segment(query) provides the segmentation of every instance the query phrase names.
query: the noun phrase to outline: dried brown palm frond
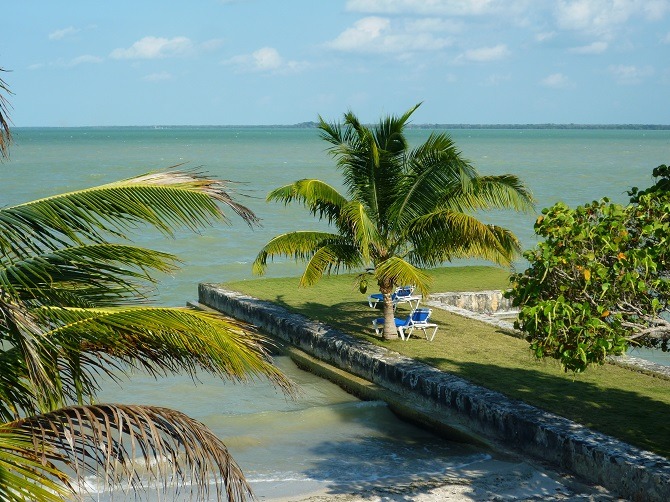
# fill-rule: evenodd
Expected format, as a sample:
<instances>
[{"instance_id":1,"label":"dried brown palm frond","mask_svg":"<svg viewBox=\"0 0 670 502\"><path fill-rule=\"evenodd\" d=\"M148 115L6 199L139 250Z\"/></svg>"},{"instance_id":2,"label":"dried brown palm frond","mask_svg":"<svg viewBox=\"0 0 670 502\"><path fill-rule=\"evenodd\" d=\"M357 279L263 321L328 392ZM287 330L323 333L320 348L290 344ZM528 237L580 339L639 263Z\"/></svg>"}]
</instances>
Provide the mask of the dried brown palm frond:
<instances>
[{"instance_id":1,"label":"dried brown palm frond","mask_svg":"<svg viewBox=\"0 0 670 502\"><path fill-rule=\"evenodd\" d=\"M6 425L31 435L34 446L34 460L46 465L53 463L64 463L74 474L68 486L74 495L86 490L85 477L95 476L107 491L125 485L137 498L157 490L163 495L177 491L181 497L185 495L201 500L209 500L212 489L217 500L244 501L253 498L251 489L226 447L206 426L178 411L161 407L117 404L99 404L86 406L72 406L22 420Z\"/></svg>"}]
</instances>

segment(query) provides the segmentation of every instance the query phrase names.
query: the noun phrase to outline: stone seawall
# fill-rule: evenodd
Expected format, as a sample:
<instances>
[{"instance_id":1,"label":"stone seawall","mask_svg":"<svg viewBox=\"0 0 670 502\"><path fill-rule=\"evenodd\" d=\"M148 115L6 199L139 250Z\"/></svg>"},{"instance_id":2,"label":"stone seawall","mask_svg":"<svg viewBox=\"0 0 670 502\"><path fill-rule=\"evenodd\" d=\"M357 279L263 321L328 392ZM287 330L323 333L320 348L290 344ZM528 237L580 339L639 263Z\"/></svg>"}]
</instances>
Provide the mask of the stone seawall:
<instances>
[{"instance_id":1,"label":"stone seawall","mask_svg":"<svg viewBox=\"0 0 670 502\"><path fill-rule=\"evenodd\" d=\"M199 289L199 302L241 320L245 321L319 359L397 393L448 423L455 431L475 436L562 468L590 481L604 486L631 500L650 501L670 501L670 461L653 453L641 450L608 436L593 431L559 416L543 411L519 401L513 401L500 394L378 346L363 341L276 305L212 285L200 284Z\"/></svg>"},{"instance_id":2,"label":"stone seawall","mask_svg":"<svg viewBox=\"0 0 670 502\"><path fill-rule=\"evenodd\" d=\"M429 296L430 300L449 306L455 307L478 313L493 314L500 312L512 311L512 300L508 299L503 296L504 292L500 290L487 290L489 291L436 293Z\"/></svg>"}]
</instances>

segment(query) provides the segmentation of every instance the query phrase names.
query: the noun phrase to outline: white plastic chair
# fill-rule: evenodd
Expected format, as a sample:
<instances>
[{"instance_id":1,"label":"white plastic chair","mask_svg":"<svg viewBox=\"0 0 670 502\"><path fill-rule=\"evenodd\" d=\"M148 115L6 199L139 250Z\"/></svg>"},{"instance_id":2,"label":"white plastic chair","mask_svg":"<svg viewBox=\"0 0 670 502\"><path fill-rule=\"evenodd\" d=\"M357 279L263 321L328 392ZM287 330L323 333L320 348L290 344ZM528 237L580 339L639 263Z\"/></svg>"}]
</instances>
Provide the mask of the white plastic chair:
<instances>
[{"instance_id":1,"label":"white plastic chair","mask_svg":"<svg viewBox=\"0 0 670 502\"><path fill-rule=\"evenodd\" d=\"M437 324L427 322L432 314L432 309L422 308L413 310L406 319L402 319L394 318L395 326L401 339L405 341L409 339L412 333L415 329L419 329L423 331L424 335L428 341L433 341L438 328ZM381 335L383 330L384 322L384 318L378 318L372 321L376 334Z\"/></svg>"},{"instance_id":2,"label":"white plastic chair","mask_svg":"<svg viewBox=\"0 0 670 502\"><path fill-rule=\"evenodd\" d=\"M395 292L391 295L394 309L396 308L398 303L408 302L412 310L417 308L422 297L413 295L415 287L413 286L402 286L397 288ZM376 293L368 296L368 301L370 308L376 308L377 304L383 301L383 293ZM417 305L412 305L414 301Z\"/></svg>"}]
</instances>

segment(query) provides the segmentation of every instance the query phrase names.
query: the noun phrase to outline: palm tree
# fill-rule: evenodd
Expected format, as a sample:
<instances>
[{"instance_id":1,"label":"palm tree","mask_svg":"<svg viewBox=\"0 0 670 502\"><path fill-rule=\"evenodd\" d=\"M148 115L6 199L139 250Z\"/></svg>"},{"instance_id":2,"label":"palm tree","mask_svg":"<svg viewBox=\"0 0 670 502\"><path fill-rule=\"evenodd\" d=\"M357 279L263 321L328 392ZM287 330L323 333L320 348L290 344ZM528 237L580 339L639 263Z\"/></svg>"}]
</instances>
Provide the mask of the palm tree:
<instances>
[{"instance_id":1,"label":"palm tree","mask_svg":"<svg viewBox=\"0 0 670 502\"><path fill-rule=\"evenodd\" d=\"M337 232L297 231L276 236L261 249L253 265L254 273L264 273L269 258L280 255L308 261L300 282L302 286L313 285L327 272L368 268L383 295L384 338L396 338L391 295L397 285L414 284L424 294L428 293L429 279L422 269L437 266L454 258L475 257L493 261L498 264L508 264L520 250L518 239L507 229L480 221L473 213L492 208L531 209L533 201L531 194L514 175L482 176L463 157L447 134L431 134L423 144L411 150L404 132L405 127L418 104L401 116L385 117L374 129L363 125L352 112L345 113L343 123L327 123L319 116L320 137L332 145L329 150L342 173L346 195L320 180L304 179L276 189L267 196L267 201L300 202L314 215L335 226ZM365 289L366 277L365 273L358 276L361 289Z\"/></svg>"},{"instance_id":2,"label":"palm tree","mask_svg":"<svg viewBox=\"0 0 670 502\"><path fill-rule=\"evenodd\" d=\"M196 496L209 497L211 481L219 499L244 500L252 495L248 484L223 443L202 424L177 411L158 407L95 403L98 375L105 374L115 379L137 368L158 376L183 371L195 378L199 370L236 382L263 377L290 394L292 385L271 363L266 340L235 320L192 309L155 307L145 302L155 272L174 271L178 259L172 255L131 245L128 240L131 231L144 222L170 236L178 228L196 229L227 218L220 207L227 207L251 225L257 221L255 215L230 197L224 184L190 171L169 170L0 209L0 500L60 500L81 490L84 476L98 474L105 486L112 488L126 482L133 490L143 490L139 471L165 489L172 483L191 485Z\"/></svg>"},{"instance_id":3,"label":"palm tree","mask_svg":"<svg viewBox=\"0 0 670 502\"><path fill-rule=\"evenodd\" d=\"M107 488L121 487L139 492L145 488L147 479L159 490L174 485L208 500L212 485L218 500L243 501L253 494L225 445L202 424L177 411L159 407L96 403L97 376L104 373L116 380L138 368L157 376L183 371L195 378L199 370L239 382L263 376L290 395L294 387L270 362L268 341L243 324L228 318L191 309L153 307L145 303L154 272L168 272L177 268L176 256L130 245L130 232L145 223L170 236L181 227L195 231L213 222L229 220L220 207L229 208L250 225L257 223L256 215L230 197L225 184L193 172L170 170L0 209L0 501L60 501L86 490L85 474L96 476ZM0 160L7 158L11 140L6 95L11 92L0 78Z\"/></svg>"}]
</instances>

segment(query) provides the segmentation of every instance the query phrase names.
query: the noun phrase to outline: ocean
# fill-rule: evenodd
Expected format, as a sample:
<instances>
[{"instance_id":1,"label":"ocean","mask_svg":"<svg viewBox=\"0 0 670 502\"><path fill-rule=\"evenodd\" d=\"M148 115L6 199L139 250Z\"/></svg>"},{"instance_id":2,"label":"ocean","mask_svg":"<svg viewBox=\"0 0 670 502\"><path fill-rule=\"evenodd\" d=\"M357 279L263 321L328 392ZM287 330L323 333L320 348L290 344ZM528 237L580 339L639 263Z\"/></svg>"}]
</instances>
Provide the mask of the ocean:
<instances>
[{"instance_id":1,"label":"ocean","mask_svg":"<svg viewBox=\"0 0 670 502\"><path fill-rule=\"evenodd\" d=\"M171 240L156 232L138 231L135 240L140 244L178 254L185 264L175 275L162 277L153 301L178 307L197 297L197 283L252 279L251 264L261 246L276 234L297 229L325 228L302 209L264 202L269 190L302 178L319 178L339 187L339 176L316 129L257 127L138 127L134 128L15 128L10 160L0 166L4 204L9 205L108 182L178 165L230 181L239 201L251 208L261 219L262 227L251 229L232 214L230 224L204 229L200 235L180 232ZM277 362L304 390L302 398L292 402L264 383L234 385L205 378L195 390L189 378L177 376L157 381L139 374L119 388L110 382L105 384L100 399L177 407L209 425L228 445L263 501L284 496L294 497L325 487L374 486L396 477L400 471L425 478L508 462L483 449L446 442L396 419L382 403L362 403L331 384L297 369L286 357L279 357ZM606 196L617 202L627 202L626 192L631 186L646 187L652 183L651 169L670 160L670 130L456 129L448 131L463 153L484 174L515 173L529 186L536 198L538 211L560 200L574 207ZM497 212L485 217L513 230L527 249L535 244L532 227L538 213L525 214ZM269 266L268 276L291 276L299 274L301 267L290 261L276 261ZM412 144L419 144L431 131L411 128L408 135ZM370 465L363 471L355 465Z\"/></svg>"}]
</instances>

